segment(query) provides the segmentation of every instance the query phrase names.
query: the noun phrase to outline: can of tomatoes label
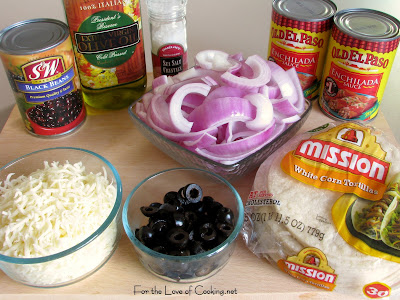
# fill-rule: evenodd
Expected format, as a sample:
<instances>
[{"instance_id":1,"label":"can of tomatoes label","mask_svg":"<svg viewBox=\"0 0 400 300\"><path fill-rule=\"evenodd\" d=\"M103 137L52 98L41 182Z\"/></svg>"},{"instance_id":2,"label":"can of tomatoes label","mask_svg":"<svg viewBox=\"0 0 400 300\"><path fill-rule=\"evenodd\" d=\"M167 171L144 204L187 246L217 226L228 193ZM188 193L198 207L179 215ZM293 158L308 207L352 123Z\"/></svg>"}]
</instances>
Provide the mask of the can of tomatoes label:
<instances>
[{"instance_id":1,"label":"can of tomatoes label","mask_svg":"<svg viewBox=\"0 0 400 300\"><path fill-rule=\"evenodd\" d=\"M335 4L328 0L304 0L300 1L286 0L274 0L272 4L272 15L270 36L269 43L268 59L275 62L286 70L295 67L297 72L306 98L310 100L317 98L323 70L334 15L337 9Z\"/></svg>"},{"instance_id":2,"label":"can of tomatoes label","mask_svg":"<svg viewBox=\"0 0 400 300\"><path fill-rule=\"evenodd\" d=\"M86 115L72 44L67 25L61 21L50 19L33 19L14 24L0 31L0 56L16 100L20 112L26 128L34 135L46 137L58 137L70 133L82 125Z\"/></svg>"},{"instance_id":3,"label":"can of tomatoes label","mask_svg":"<svg viewBox=\"0 0 400 300\"><path fill-rule=\"evenodd\" d=\"M338 12L335 16L323 75L319 101L320 108L326 115L339 120L350 120L367 121L371 120L377 115L399 42L399 34L400 22L395 18L382 12L368 9L349 9Z\"/></svg>"}]
</instances>

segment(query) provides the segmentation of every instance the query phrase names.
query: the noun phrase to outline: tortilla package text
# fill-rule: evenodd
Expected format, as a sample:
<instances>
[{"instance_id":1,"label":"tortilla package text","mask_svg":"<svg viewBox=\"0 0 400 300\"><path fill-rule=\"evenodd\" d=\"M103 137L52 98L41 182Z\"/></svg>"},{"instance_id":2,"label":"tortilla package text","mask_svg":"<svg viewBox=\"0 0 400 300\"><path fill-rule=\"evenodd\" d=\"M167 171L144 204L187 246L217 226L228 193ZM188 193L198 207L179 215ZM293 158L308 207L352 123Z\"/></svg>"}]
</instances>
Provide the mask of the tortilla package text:
<instances>
[{"instance_id":1,"label":"tortilla package text","mask_svg":"<svg viewBox=\"0 0 400 300\"><path fill-rule=\"evenodd\" d=\"M280 151L271 156L260 166L246 204L245 213L246 217L242 233L248 247L257 256L266 258L270 263L295 278L321 289L370 298L383 298L398 293L400 282L399 276L400 272L400 150L386 140L385 136L373 128L356 123L327 124L309 132L297 136L285 144Z\"/></svg>"}]
</instances>

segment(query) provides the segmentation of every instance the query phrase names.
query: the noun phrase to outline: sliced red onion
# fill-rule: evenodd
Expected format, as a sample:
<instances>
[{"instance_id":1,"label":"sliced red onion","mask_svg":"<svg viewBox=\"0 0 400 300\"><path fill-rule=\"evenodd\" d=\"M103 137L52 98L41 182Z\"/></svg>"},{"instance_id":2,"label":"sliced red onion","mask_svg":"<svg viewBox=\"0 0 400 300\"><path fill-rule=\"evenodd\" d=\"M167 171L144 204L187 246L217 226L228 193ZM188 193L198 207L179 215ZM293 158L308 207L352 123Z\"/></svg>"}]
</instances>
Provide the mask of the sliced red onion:
<instances>
[{"instance_id":1,"label":"sliced red onion","mask_svg":"<svg viewBox=\"0 0 400 300\"><path fill-rule=\"evenodd\" d=\"M253 74L253 78L239 77L229 72L226 72L221 75L221 78L223 82L231 86L246 89L258 88L266 84L270 81L271 77L271 71L264 59L257 55L253 55L246 59L245 64L251 67Z\"/></svg>"},{"instance_id":2,"label":"sliced red onion","mask_svg":"<svg viewBox=\"0 0 400 300\"><path fill-rule=\"evenodd\" d=\"M170 114L166 114L165 112L168 111L169 107L165 100L165 96L157 94L155 94L150 104L148 111L151 112L149 115L154 123L154 124L163 129L168 130L173 130L174 126L171 120Z\"/></svg>"},{"instance_id":3,"label":"sliced red onion","mask_svg":"<svg viewBox=\"0 0 400 300\"><path fill-rule=\"evenodd\" d=\"M202 68L193 67L179 73L172 77L172 80L175 82L179 82L190 79L195 78L201 77L202 75L201 73L200 75L201 69Z\"/></svg>"},{"instance_id":4,"label":"sliced red onion","mask_svg":"<svg viewBox=\"0 0 400 300\"><path fill-rule=\"evenodd\" d=\"M140 102L136 103L136 114L152 128L160 134L190 150L215 161L225 164L232 164L256 152L281 134L290 124L299 120L301 114L304 110L305 100L303 96L299 79L294 69L285 71L274 63L266 61L257 55L250 56L244 61L242 54L230 55L212 50L204 52L198 56L197 66L172 77L159 76L153 83L153 91L145 94ZM199 66L208 64L209 69Z\"/></svg>"},{"instance_id":5,"label":"sliced red onion","mask_svg":"<svg viewBox=\"0 0 400 300\"><path fill-rule=\"evenodd\" d=\"M273 133L267 141L259 146L254 148L250 151L248 153L244 153L239 155L221 155L210 152L205 149L195 148L194 152L211 160L221 163L221 164L230 165L234 164L246 158L250 155L258 151L272 141L284 131L285 127L281 126L280 127L278 123Z\"/></svg>"},{"instance_id":6,"label":"sliced red onion","mask_svg":"<svg viewBox=\"0 0 400 300\"><path fill-rule=\"evenodd\" d=\"M272 133L266 141L253 149L247 153L242 154L238 155L220 155L210 152L205 149L195 148L195 152L211 160L227 165L234 164L243 159L256 152L271 142L280 135L281 135L286 128L286 125L281 123L277 123L276 122L274 131Z\"/></svg>"},{"instance_id":7,"label":"sliced red onion","mask_svg":"<svg viewBox=\"0 0 400 300\"><path fill-rule=\"evenodd\" d=\"M211 145L216 143L217 139L218 138L214 135L207 132L206 132L197 139L192 141L184 141L182 142L183 146L184 146L189 149L192 148L198 147L202 148L207 147Z\"/></svg>"},{"instance_id":8,"label":"sliced red onion","mask_svg":"<svg viewBox=\"0 0 400 300\"><path fill-rule=\"evenodd\" d=\"M171 96L180 88L185 85L189 83L204 83L204 81L202 81L201 77L193 77L195 78L191 78L184 80L176 82L174 82L171 84L169 84L165 89L164 87L163 94L166 95L171 95Z\"/></svg>"},{"instance_id":9,"label":"sliced red onion","mask_svg":"<svg viewBox=\"0 0 400 300\"><path fill-rule=\"evenodd\" d=\"M282 97L281 92L279 86L278 86L274 84L269 84L268 87L268 97L271 99L277 99Z\"/></svg>"},{"instance_id":10,"label":"sliced red onion","mask_svg":"<svg viewBox=\"0 0 400 300\"><path fill-rule=\"evenodd\" d=\"M273 106L276 111L281 113L287 116L291 116L302 112L294 105L292 103L289 99L285 98L280 98L282 99L271 99L271 102Z\"/></svg>"},{"instance_id":11,"label":"sliced red onion","mask_svg":"<svg viewBox=\"0 0 400 300\"><path fill-rule=\"evenodd\" d=\"M290 80L291 80L294 86L295 90L297 94L298 101L296 101L295 105L298 110L298 111L302 112L304 110L305 102L304 100L303 102L304 95L298 75L295 68L293 67L286 71Z\"/></svg>"},{"instance_id":12,"label":"sliced red onion","mask_svg":"<svg viewBox=\"0 0 400 300\"><path fill-rule=\"evenodd\" d=\"M289 124L297 122L299 119L300 121L300 116L298 115L294 115L286 118L283 118L281 121L282 123Z\"/></svg>"},{"instance_id":13,"label":"sliced red onion","mask_svg":"<svg viewBox=\"0 0 400 300\"><path fill-rule=\"evenodd\" d=\"M236 73L230 72L239 77L252 78L254 77L254 73L251 67L244 62L243 63L242 61L240 70Z\"/></svg>"},{"instance_id":14,"label":"sliced red onion","mask_svg":"<svg viewBox=\"0 0 400 300\"><path fill-rule=\"evenodd\" d=\"M269 126L260 131L255 134L242 139L236 140L232 142L228 143L224 143L211 145L204 148L211 153L217 154L223 156L239 155L247 153L252 150L252 149L261 145L268 139L273 132L275 127L275 120L269 124Z\"/></svg>"},{"instance_id":15,"label":"sliced red onion","mask_svg":"<svg viewBox=\"0 0 400 300\"><path fill-rule=\"evenodd\" d=\"M188 120L193 124L192 131L200 131L210 127L217 127L232 121L248 121L254 119L256 116L256 109L247 99L236 97L226 97L222 98L217 98L206 101L200 106L193 110L193 112L189 115Z\"/></svg>"},{"instance_id":16,"label":"sliced red onion","mask_svg":"<svg viewBox=\"0 0 400 300\"><path fill-rule=\"evenodd\" d=\"M183 100L183 104L181 105L189 107L193 109L197 107L203 103L206 97L200 94L196 94L192 93L193 94L188 94Z\"/></svg>"},{"instance_id":17,"label":"sliced red onion","mask_svg":"<svg viewBox=\"0 0 400 300\"><path fill-rule=\"evenodd\" d=\"M243 97L248 100L250 103L255 106L257 110L256 117L252 120L246 122L246 126L251 130L257 131L261 130L265 128L272 122L273 118L273 107L271 101L267 98L261 94L249 94Z\"/></svg>"},{"instance_id":18,"label":"sliced red onion","mask_svg":"<svg viewBox=\"0 0 400 300\"><path fill-rule=\"evenodd\" d=\"M237 61L239 61L239 62L244 60L243 54L241 53L237 53L235 54L229 56L229 57Z\"/></svg>"},{"instance_id":19,"label":"sliced red onion","mask_svg":"<svg viewBox=\"0 0 400 300\"><path fill-rule=\"evenodd\" d=\"M279 87L282 98L286 98L293 104L295 104L298 100L298 95L297 95L295 87L293 83L284 69L275 63L270 61L266 61L271 70L271 80Z\"/></svg>"},{"instance_id":20,"label":"sliced red onion","mask_svg":"<svg viewBox=\"0 0 400 300\"><path fill-rule=\"evenodd\" d=\"M161 75L153 79L152 84L152 88L153 90L160 86L168 83L168 78L170 78L166 75Z\"/></svg>"},{"instance_id":21,"label":"sliced red onion","mask_svg":"<svg viewBox=\"0 0 400 300\"><path fill-rule=\"evenodd\" d=\"M217 81L212 78L213 77L207 76L205 76L201 78L202 81L208 85L212 87L212 86L216 86L218 85Z\"/></svg>"},{"instance_id":22,"label":"sliced red onion","mask_svg":"<svg viewBox=\"0 0 400 300\"><path fill-rule=\"evenodd\" d=\"M202 94L200 95L206 96L210 90L210 86L203 83L188 83L177 90L172 97L169 104L169 113L172 123L175 127L178 132L190 132L194 122L189 122L182 114L181 105L182 107L183 100L185 96L191 93Z\"/></svg>"},{"instance_id":23,"label":"sliced red onion","mask_svg":"<svg viewBox=\"0 0 400 300\"><path fill-rule=\"evenodd\" d=\"M184 105L186 104L183 104L181 110L182 108L182 116L183 114L184 118L187 118L189 114L193 111L194 108L186 106Z\"/></svg>"},{"instance_id":24,"label":"sliced red onion","mask_svg":"<svg viewBox=\"0 0 400 300\"><path fill-rule=\"evenodd\" d=\"M146 120L147 114L145 110L144 109L144 104L141 102L137 102L135 106L135 111L137 115L138 115L141 120L145 122Z\"/></svg>"},{"instance_id":25,"label":"sliced red onion","mask_svg":"<svg viewBox=\"0 0 400 300\"><path fill-rule=\"evenodd\" d=\"M258 89L258 93L262 94L265 97L269 99L270 99L269 92L269 87L268 85L264 85Z\"/></svg>"},{"instance_id":26,"label":"sliced red onion","mask_svg":"<svg viewBox=\"0 0 400 300\"><path fill-rule=\"evenodd\" d=\"M235 60L227 53L217 50L205 50L197 53L195 57L195 61L197 65L205 69L217 71L222 71L235 70L239 68L240 64Z\"/></svg>"},{"instance_id":27,"label":"sliced red onion","mask_svg":"<svg viewBox=\"0 0 400 300\"><path fill-rule=\"evenodd\" d=\"M157 126L151 119L152 118L147 118L146 121L147 121L149 126L159 133L172 141L179 143L181 143L184 141L192 141L197 140L202 137L205 133L210 133L208 134L215 135L219 129L215 128L208 128L202 131L185 133L179 133L171 131L165 130Z\"/></svg>"},{"instance_id":28,"label":"sliced red onion","mask_svg":"<svg viewBox=\"0 0 400 300\"><path fill-rule=\"evenodd\" d=\"M153 93L149 92L145 94L144 94L142 98L141 97L141 102L142 102L144 106L143 105L143 109L145 112L148 108L151 102L154 95Z\"/></svg>"},{"instance_id":29,"label":"sliced red onion","mask_svg":"<svg viewBox=\"0 0 400 300\"><path fill-rule=\"evenodd\" d=\"M229 122L226 127L223 141L220 143L227 143L235 141L235 140L245 138L255 134L257 132L248 129L245 122Z\"/></svg>"},{"instance_id":30,"label":"sliced red onion","mask_svg":"<svg viewBox=\"0 0 400 300\"><path fill-rule=\"evenodd\" d=\"M186 80L195 78L199 78L208 76L212 78L220 85L222 84L221 75L224 72L219 72L214 70L204 69L197 66L194 67L189 69L185 71L179 73L172 77L173 82L180 82Z\"/></svg>"},{"instance_id":31,"label":"sliced red onion","mask_svg":"<svg viewBox=\"0 0 400 300\"><path fill-rule=\"evenodd\" d=\"M164 94L164 91L170 87L174 82L173 83L172 77L166 77L168 78L166 82L167 83L157 85L157 86L152 89L154 90L152 90L154 94ZM161 78L165 78L161 76L160 76L155 79Z\"/></svg>"},{"instance_id":32,"label":"sliced red onion","mask_svg":"<svg viewBox=\"0 0 400 300\"><path fill-rule=\"evenodd\" d=\"M243 89L227 86L219 86L210 92L206 98L206 100L215 99L215 98L232 97L242 97L246 95L247 93L247 91L241 90Z\"/></svg>"}]
</instances>

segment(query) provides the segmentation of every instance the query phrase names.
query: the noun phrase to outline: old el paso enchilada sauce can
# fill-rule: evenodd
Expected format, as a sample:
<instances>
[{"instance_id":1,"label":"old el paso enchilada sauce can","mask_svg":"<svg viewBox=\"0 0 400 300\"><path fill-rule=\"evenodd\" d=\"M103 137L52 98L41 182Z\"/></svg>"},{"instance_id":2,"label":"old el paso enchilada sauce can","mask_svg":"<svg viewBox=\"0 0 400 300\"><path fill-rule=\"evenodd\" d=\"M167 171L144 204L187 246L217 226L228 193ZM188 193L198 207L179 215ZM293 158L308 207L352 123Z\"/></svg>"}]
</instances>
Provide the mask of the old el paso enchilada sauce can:
<instances>
[{"instance_id":1,"label":"old el paso enchilada sauce can","mask_svg":"<svg viewBox=\"0 0 400 300\"><path fill-rule=\"evenodd\" d=\"M319 88L327 49L334 15L336 11L336 5L332 2L328 0L304 0L300 1L284 0L274 0L272 6L272 16L268 59L275 62L286 70L295 67L297 72L304 92L304 96L310 100L318 97Z\"/></svg>"},{"instance_id":2,"label":"old el paso enchilada sauce can","mask_svg":"<svg viewBox=\"0 0 400 300\"><path fill-rule=\"evenodd\" d=\"M144 94L147 82L145 58L140 7L139 0L63 0L64 6L73 43L85 102L91 107L102 109L119 109L127 106Z\"/></svg>"},{"instance_id":3,"label":"old el paso enchilada sauce can","mask_svg":"<svg viewBox=\"0 0 400 300\"><path fill-rule=\"evenodd\" d=\"M350 120L369 121L377 115L384 91L395 56L399 42L399 30L400 24L398 20L391 16L381 12L367 9L350 9L338 12L335 16L322 81L319 102L322 111L330 117L341 120Z\"/></svg>"},{"instance_id":4,"label":"old el paso enchilada sauce can","mask_svg":"<svg viewBox=\"0 0 400 300\"><path fill-rule=\"evenodd\" d=\"M0 32L0 55L20 112L26 128L36 136L53 137L62 136L75 130L82 124L86 116L86 112L81 91L80 83L68 27L64 22L51 19L33 19L11 25Z\"/></svg>"}]
</instances>

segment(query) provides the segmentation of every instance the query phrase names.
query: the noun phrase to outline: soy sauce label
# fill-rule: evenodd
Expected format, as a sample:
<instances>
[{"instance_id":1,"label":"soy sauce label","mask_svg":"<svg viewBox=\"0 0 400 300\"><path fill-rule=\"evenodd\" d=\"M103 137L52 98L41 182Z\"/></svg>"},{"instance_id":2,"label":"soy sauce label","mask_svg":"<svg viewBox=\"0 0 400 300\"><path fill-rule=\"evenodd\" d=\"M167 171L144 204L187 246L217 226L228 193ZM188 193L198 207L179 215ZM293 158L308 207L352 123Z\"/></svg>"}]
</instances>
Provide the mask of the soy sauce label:
<instances>
[{"instance_id":1,"label":"soy sauce label","mask_svg":"<svg viewBox=\"0 0 400 300\"><path fill-rule=\"evenodd\" d=\"M187 59L187 53L181 45L177 44L169 44L161 47L158 51L157 55L153 54L152 55L153 68L154 72L154 77L159 77L157 76L163 75L172 76L177 74L182 71L186 70L188 66Z\"/></svg>"}]
</instances>

